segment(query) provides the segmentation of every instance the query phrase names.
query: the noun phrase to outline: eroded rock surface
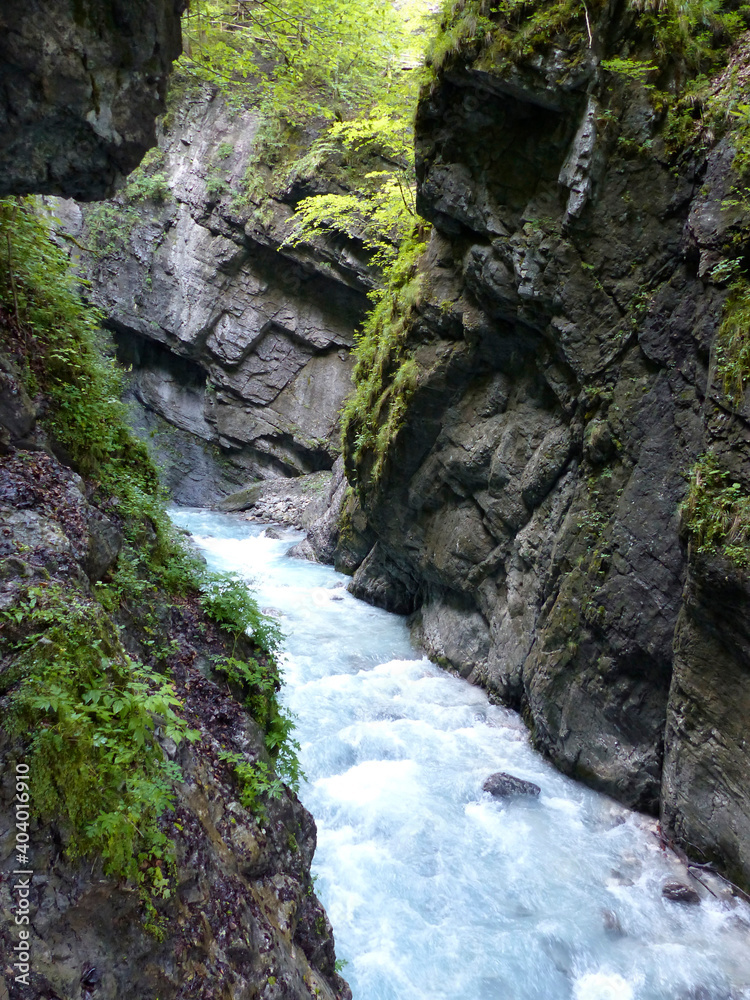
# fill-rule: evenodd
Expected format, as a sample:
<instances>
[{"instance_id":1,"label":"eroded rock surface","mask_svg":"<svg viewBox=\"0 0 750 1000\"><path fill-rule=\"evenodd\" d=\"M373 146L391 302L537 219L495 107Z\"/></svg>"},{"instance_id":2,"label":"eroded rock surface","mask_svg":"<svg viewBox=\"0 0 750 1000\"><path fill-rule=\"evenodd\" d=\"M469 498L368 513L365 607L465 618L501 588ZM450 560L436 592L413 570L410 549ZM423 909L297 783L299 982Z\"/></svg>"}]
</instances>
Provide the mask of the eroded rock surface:
<instances>
[{"instance_id":1,"label":"eroded rock surface","mask_svg":"<svg viewBox=\"0 0 750 1000\"><path fill-rule=\"evenodd\" d=\"M423 299L411 319L410 346L420 372L402 429L391 447L383 476L374 480L372 452L355 461L353 439L347 447L347 470L377 543L355 575L356 592L378 604L418 611L417 634L433 657L524 711L536 742L563 770L639 809L662 814L666 829L691 852L718 859L746 886L750 881L750 746L743 736L748 726L747 573L694 557L681 534L679 508L695 457L711 448L746 493L750 487L746 405L728 405L710 362L727 290L712 269L741 218L717 209L731 191L733 150L728 139L676 166L663 144L662 123L644 91L598 69L606 40L629 29L606 9L594 29L595 45L573 62L554 46L503 75L470 48L449 62L420 103L417 121L418 205L435 228L421 264Z\"/></svg>"},{"instance_id":2,"label":"eroded rock surface","mask_svg":"<svg viewBox=\"0 0 750 1000\"><path fill-rule=\"evenodd\" d=\"M155 118L164 108L167 74L181 50L180 15L186 4L179 0L4 0L0 14L0 194L51 194L87 200L101 199L112 193L116 181L131 171L155 142Z\"/></svg>"},{"instance_id":3,"label":"eroded rock surface","mask_svg":"<svg viewBox=\"0 0 750 1000\"><path fill-rule=\"evenodd\" d=\"M136 888L104 874L100 860L71 856L71 816L33 818L27 829L31 878L29 897L31 971L28 984L17 980L11 957L18 938L15 916L21 911L13 887L17 881L15 764L25 764L23 736L5 725L0 732L0 946L0 996L14 1000L49 997L72 1000L82 997L210 1000L264 996L272 1000L345 1000L352 995L336 971L333 936L325 911L316 897L310 871L316 840L315 821L285 785L277 797L263 796L262 811L245 809L232 767L221 755L231 751L247 762L269 763L263 731L212 669L220 657L258 655L243 638L233 645L203 613L197 596L171 600L154 588L141 615L118 600L105 649L110 657L129 655L136 661L149 664L155 642L171 649L160 665L174 681L188 725L199 733L195 743L160 736L159 751L182 771L172 808L165 811L160 828L175 844L175 865L168 870L170 896L155 899L158 936L145 928L143 905ZM35 626L18 613L19 602L45 601L45 595L60 589L71 607L89 607L105 615L92 596L100 579L111 581L123 542L124 516L117 504L54 457L48 436L36 424L35 407L15 381L12 362L2 356L0 369L8 375L3 394L15 404L0 410L0 426L5 444L0 460L0 602L4 640L0 654L0 714L8 721L19 677L16 645ZM46 634L33 636L32 643L53 645Z\"/></svg>"},{"instance_id":4,"label":"eroded rock surface","mask_svg":"<svg viewBox=\"0 0 750 1000\"><path fill-rule=\"evenodd\" d=\"M483 789L494 797L501 798L519 796L523 796L535 798L539 796L541 791L540 787L534 783L503 772L498 772L489 776L482 785Z\"/></svg>"},{"instance_id":5,"label":"eroded rock surface","mask_svg":"<svg viewBox=\"0 0 750 1000\"><path fill-rule=\"evenodd\" d=\"M91 296L104 310L122 362L133 367L128 397L137 404L136 423L151 438L174 498L185 503L209 503L257 478L288 476L330 469L340 449L339 408L350 387L352 337L362 317L373 276L365 259L358 258L352 247L323 242L314 248L280 250L295 203L304 194L292 185L286 195L253 203L247 194L246 170L255 153L258 112L230 110L215 89L206 86L192 89L170 108L158 162L149 176L163 178L163 200L131 201L126 195L81 217L72 205L64 209L68 228L98 250L92 255L82 254L79 263L92 285Z\"/></svg>"}]
</instances>

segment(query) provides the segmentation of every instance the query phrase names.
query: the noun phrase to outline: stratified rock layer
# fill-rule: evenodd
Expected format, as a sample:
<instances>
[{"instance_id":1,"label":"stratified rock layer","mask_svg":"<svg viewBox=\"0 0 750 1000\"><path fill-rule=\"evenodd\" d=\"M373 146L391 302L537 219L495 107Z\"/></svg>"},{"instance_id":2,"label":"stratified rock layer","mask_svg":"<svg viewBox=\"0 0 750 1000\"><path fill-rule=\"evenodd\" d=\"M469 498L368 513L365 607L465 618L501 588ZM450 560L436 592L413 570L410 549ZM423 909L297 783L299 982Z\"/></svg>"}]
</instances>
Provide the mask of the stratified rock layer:
<instances>
[{"instance_id":1,"label":"stratified rock layer","mask_svg":"<svg viewBox=\"0 0 750 1000\"><path fill-rule=\"evenodd\" d=\"M450 60L420 104L417 121L418 205L435 227L422 263L423 299L411 319L410 347L421 372L402 427L390 448L384 474L376 481L372 452L355 461L352 439L346 462L377 544L354 575L353 592L398 611L419 610L418 633L431 656L523 710L538 745L565 771L641 810L661 812L668 832L695 854L721 861L744 885L750 883L750 747L747 742L750 642L745 625L750 597L746 572L692 557L680 532L679 511L688 471L698 455L711 448L746 492L750 489L749 411L728 404L709 362L727 291L711 272L738 216L718 209L732 188L730 140L674 168L662 140L662 123L643 88L601 70L602 41L630 30L606 10L594 30L595 45L572 58L569 39L513 69L495 70L476 48Z\"/></svg>"},{"instance_id":2,"label":"stratified rock layer","mask_svg":"<svg viewBox=\"0 0 750 1000\"><path fill-rule=\"evenodd\" d=\"M175 500L186 503L209 503L257 478L290 476L330 469L339 451L339 408L350 387L353 335L366 307L366 293L373 280L366 263L355 256L350 246L281 247L298 192L292 187L284 198L260 197L260 208L248 200L246 171L256 152L259 116L255 110L233 111L214 87L191 88L170 110L157 166L149 169L163 184L159 200L130 201L126 192L103 210L86 211L84 222L73 207L65 210L68 227L98 252L81 256L80 265L92 284L91 293L114 333L120 360L132 367L129 396L137 405L137 422L151 439Z\"/></svg>"},{"instance_id":3,"label":"stratified rock layer","mask_svg":"<svg viewBox=\"0 0 750 1000\"><path fill-rule=\"evenodd\" d=\"M117 180L131 171L155 142L154 118L163 110L167 76L172 62L181 52L180 14L185 4L179 0L4 0L0 14L0 194L54 194L86 200L102 199L111 193Z\"/></svg>"}]
</instances>

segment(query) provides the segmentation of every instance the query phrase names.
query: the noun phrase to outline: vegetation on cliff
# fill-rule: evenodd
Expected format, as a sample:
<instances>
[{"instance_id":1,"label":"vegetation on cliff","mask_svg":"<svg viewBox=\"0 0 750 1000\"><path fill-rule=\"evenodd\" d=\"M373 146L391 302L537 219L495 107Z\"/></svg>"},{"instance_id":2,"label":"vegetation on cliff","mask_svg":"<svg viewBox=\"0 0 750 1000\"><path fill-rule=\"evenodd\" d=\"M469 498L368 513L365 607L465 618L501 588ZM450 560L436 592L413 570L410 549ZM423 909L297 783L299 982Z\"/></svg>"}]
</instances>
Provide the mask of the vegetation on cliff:
<instances>
[{"instance_id":1,"label":"vegetation on cliff","mask_svg":"<svg viewBox=\"0 0 750 1000\"><path fill-rule=\"evenodd\" d=\"M281 635L275 623L263 615L242 582L207 575L170 525L155 469L144 446L127 428L125 407L119 400L120 376L112 361L100 353L97 312L81 303L65 252L57 245L41 206L28 199L0 201L0 321L8 354L3 362L19 374L23 392L41 419L43 431L33 442L34 451L12 450L4 461L4 499L40 511L65 528L80 559L91 564L92 528L81 519L94 516L112 550L89 583L65 556L50 557L52 569L36 574L23 560L32 547L20 536L6 572L0 623L0 688L12 753L30 766L34 815L64 827L69 854L101 857L106 874L136 883L153 927L156 899L170 897L174 864L174 844L163 824L182 772L164 751L164 741L197 740L170 678L170 661L178 652L167 625L171 606L197 601L227 637L224 651L216 653L215 674L231 682L239 699L265 732L266 757L242 762L242 784L251 791L247 803L259 810L268 794L280 794L279 774L295 784L299 776L291 721L278 704L279 670L275 655ZM49 447L81 476L80 493L35 454Z\"/></svg>"}]
</instances>

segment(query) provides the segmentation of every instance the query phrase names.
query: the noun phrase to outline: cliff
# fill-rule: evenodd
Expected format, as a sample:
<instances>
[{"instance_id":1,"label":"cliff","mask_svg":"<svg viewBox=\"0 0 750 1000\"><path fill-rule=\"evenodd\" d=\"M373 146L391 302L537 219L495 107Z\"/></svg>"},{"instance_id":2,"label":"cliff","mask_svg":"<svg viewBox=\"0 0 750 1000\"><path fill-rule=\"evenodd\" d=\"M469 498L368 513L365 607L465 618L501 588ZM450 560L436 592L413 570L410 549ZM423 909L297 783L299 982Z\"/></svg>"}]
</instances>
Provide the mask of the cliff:
<instances>
[{"instance_id":1,"label":"cliff","mask_svg":"<svg viewBox=\"0 0 750 1000\"><path fill-rule=\"evenodd\" d=\"M111 195L116 183L132 170L155 141L154 118L163 109L168 72L181 50L180 15L185 5L179 0L108 0L99 3L88 0L5 0L0 11L0 195L36 193L95 200Z\"/></svg>"},{"instance_id":2,"label":"cliff","mask_svg":"<svg viewBox=\"0 0 750 1000\"><path fill-rule=\"evenodd\" d=\"M750 748L746 739L750 691L750 652L745 621L749 593L744 506L750 487L747 394L726 389L732 367L726 317L744 288L746 203L741 194L743 133L728 111L745 93L748 43L735 44L728 68L681 99L682 87L696 70L672 8L642 13L608 4L576 13L550 3L505 20L483 3L459 3L445 21L417 114L418 207L433 228L426 252L410 272L420 292L399 314L406 332L381 362L382 382L347 425L346 465L376 544L354 574L353 592L401 612L417 612L417 632L430 655L523 711L537 744L562 770L638 809L661 814L664 831L694 856L717 862L745 887L750 883ZM728 45L727 33L714 26L718 49Z\"/></svg>"},{"instance_id":3,"label":"cliff","mask_svg":"<svg viewBox=\"0 0 750 1000\"><path fill-rule=\"evenodd\" d=\"M302 174L283 183L284 169L264 164L259 112L253 106L236 109L216 87L178 79L162 129L159 148L115 201L86 209L81 217L73 205L63 209L66 225L91 252L79 254L79 266L91 285L88 295L104 312L106 325L113 331L119 359L133 368L128 397L136 404L137 422L152 442L173 496L182 503L211 503L255 479L290 476L330 469L340 449L339 409L351 382L353 334L365 311L374 273L357 241L331 238L299 249L282 246L295 203L313 188L339 189L319 163L314 179Z\"/></svg>"},{"instance_id":4,"label":"cliff","mask_svg":"<svg viewBox=\"0 0 750 1000\"><path fill-rule=\"evenodd\" d=\"M67 258L50 238L41 204L6 197L0 204L0 714L0 912L0 996L12 1000L39 998L324 997L333 1000L352 995L336 971L331 929L309 874L316 838L315 823L280 774L295 782L290 723L279 706L274 624L262 615L245 588L218 581L199 591L203 572L168 528L155 467L127 428L117 372L100 354L97 317L82 305L71 283ZM162 110L167 71L180 50L179 3L17 3L10 1L0 12L0 194L56 193L89 200L109 195L154 143L154 116Z\"/></svg>"},{"instance_id":5,"label":"cliff","mask_svg":"<svg viewBox=\"0 0 750 1000\"><path fill-rule=\"evenodd\" d=\"M40 997L199 997L350 997L336 970L332 933L309 873L317 836L314 821L278 773L293 781L296 769L290 724L275 699L280 683L275 657L276 625L261 614L243 585L203 581L203 570L178 545L161 506L156 470L124 424L124 409L113 397L117 377L95 347L96 324L73 294L67 259L46 237L44 225L30 206L7 201L0 206L0 229L12 250L14 273L0 272L0 536L0 828L0 938L5 961L0 972L0 995L15 1000Z\"/></svg>"}]
</instances>

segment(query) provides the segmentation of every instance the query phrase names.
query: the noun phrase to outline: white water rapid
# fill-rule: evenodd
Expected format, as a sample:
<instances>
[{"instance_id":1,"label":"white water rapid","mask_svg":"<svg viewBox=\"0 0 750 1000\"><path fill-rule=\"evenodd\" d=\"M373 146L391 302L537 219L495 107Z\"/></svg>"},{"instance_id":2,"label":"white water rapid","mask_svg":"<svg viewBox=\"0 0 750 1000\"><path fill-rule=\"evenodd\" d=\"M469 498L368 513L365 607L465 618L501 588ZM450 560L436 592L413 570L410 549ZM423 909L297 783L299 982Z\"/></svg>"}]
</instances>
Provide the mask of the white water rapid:
<instances>
[{"instance_id":1,"label":"white water rapid","mask_svg":"<svg viewBox=\"0 0 750 1000\"><path fill-rule=\"evenodd\" d=\"M286 634L284 701L296 715L306 780L299 795L317 821L316 889L327 910L356 1000L750 1000L750 909L706 896L698 907L664 900L660 885L680 867L659 848L652 822L562 776L532 749L518 715L490 705L482 691L438 669L412 649L404 619L367 606L345 592L346 578L325 567L287 558L286 551L301 536L287 531L280 541L265 536L264 528L233 515L173 509L173 521L191 531L213 568L238 572L256 589L262 607L277 613ZM541 785L540 799L492 800L481 788L486 776L503 770Z\"/></svg>"}]
</instances>

